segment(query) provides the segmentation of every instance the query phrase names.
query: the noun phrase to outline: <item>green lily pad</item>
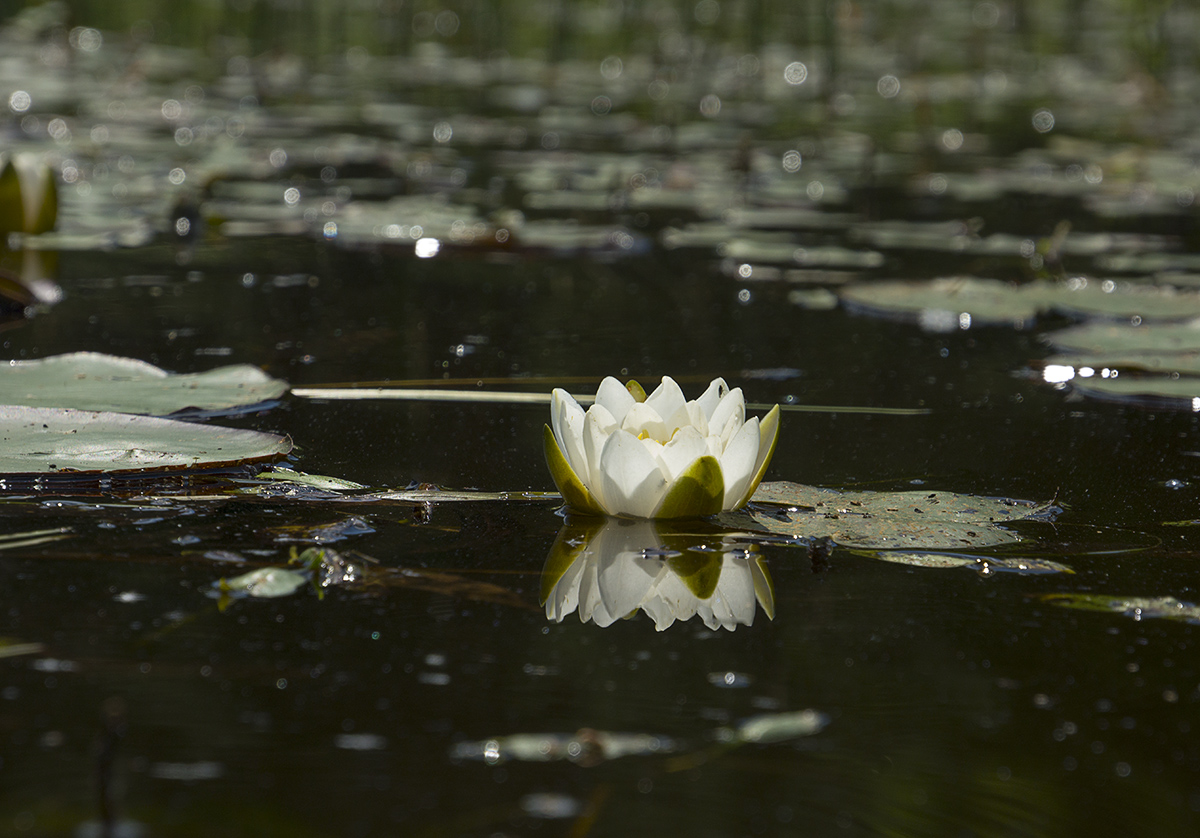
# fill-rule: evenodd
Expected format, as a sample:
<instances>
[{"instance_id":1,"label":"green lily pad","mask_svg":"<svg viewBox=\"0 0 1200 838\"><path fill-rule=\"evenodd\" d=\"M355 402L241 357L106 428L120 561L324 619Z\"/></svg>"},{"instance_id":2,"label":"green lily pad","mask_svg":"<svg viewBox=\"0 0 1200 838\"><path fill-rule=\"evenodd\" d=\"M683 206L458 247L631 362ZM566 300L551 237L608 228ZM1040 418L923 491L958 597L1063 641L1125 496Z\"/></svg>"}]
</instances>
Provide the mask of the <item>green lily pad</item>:
<instances>
[{"instance_id":1,"label":"green lily pad","mask_svg":"<svg viewBox=\"0 0 1200 838\"><path fill-rule=\"evenodd\" d=\"M787 482L762 483L746 509L718 516L721 525L807 539L826 537L843 546L873 549L946 550L995 546L1020 542L1020 535L1001 526L1007 523L1049 513L1051 507L1018 500L972 496L938 491L874 492L844 492Z\"/></svg>"},{"instance_id":2,"label":"green lily pad","mask_svg":"<svg viewBox=\"0 0 1200 838\"><path fill-rule=\"evenodd\" d=\"M278 459L289 453L293 445L289 437L255 431L226 428L130 414L0 405L0 475L11 478L53 475L72 476L83 474L124 474L166 470L219 468Z\"/></svg>"},{"instance_id":3,"label":"green lily pad","mask_svg":"<svg viewBox=\"0 0 1200 838\"><path fill-rule=\"evenodd\" d=\"M1165 619L1193 624L1200 624L1200 606L1168 596L1154 597L1127 597L1099 594L1063 594L1044 594L1037 599L1057 606L1081 610L1111 612L1136 620L1151 619Z\"/></svg>"},{"instance_id":4,"label":"green lily pad","mask_svg":"<svg viewBox=\"0 0 1200 838\"><path fill-rule=\"evenodd\" d=\"M1021 575L1037 575L1057 573L1074 574L1073 570L1067 565L1045 559L1020 557L1014 558L1000 558L944 552L921 552L878 550L874 551L855 551L862 555L889 562L924 568L941 568L970 567L985 576L995 573L1013 573Z\"/></svg>"},{"instance_id":5,"label":"green lily pad","mask_svg":"<svg viewBox=\"0 0 1200 838\"><path fill-rule=\"evenodd\" d=\"M876 315L915 320L930 331L947 331L981 325L1006 325L1025 329L1039 314L1053 311L1084 317L1172 321L1200 317L1200 292L1176 288L1172 286L1075 278L1062 282L1037 281L1020 285L992 279L964 276L921 281L854 282L837 291L844 305L854 310Z\"/></svg>"},{"instance_id":6,"label":"green lily pad","mask_svg":"<svg viewBox=\"0 0 1200 838\"><path fill-rule=\"evenodd\" d=\"M229 597L277 598L290 595L309 581L309 576L301 571L277 567L263 567L230 579L221 579L213 586L222 598Z\"/></svg>"},{"instance_id":7,"label":"green lily pad","mask_svg":"<svg viewBox=\"0 0 1200 838\"><path fill-rule=\"evenodd\" d=\"M173 374L139 360L88 352L79 352L28 361L12 361L0 367L0 402L10 405L68 408L143 414L161 416L182 411L222 411L237 407L255 405L278 398L288 391L288 383L270 376L252 365L233 365L195 374Z\"/></svg>"},{"instance_id":8,"label":"green lily pad","mask_svg":"<svg viewBox=\"0 0 1200 838\"><path fill-rule=\"evenodd\" d=\"M1144 353L1157 354L1200 352L1200 321L1184 323L1146 323L1136 326L1126 324L1096 323L1084 324L1048 333L1045 337L1052 347L1062 352L1097 353Z\"/></svg>"}]
</instances>

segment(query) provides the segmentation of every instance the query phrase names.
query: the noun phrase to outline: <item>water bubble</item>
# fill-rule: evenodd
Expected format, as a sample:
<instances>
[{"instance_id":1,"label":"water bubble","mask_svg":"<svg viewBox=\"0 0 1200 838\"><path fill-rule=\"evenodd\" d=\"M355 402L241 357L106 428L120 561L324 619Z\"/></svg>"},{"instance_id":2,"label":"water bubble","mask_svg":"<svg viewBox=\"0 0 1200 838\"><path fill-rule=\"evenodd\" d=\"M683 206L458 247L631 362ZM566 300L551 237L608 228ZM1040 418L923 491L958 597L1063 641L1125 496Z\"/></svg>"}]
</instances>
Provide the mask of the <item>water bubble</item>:
<instances>
[{"instance_id":1,"label":"water bubble","mask_svg":"<svg viewBox=\"0 0 1200 838\"><path fill-rule=\"evenodd\" d=\"M278 147L271 150L268 156L269 163L275 168L281 168L287 163L288 157L287 152L283 149Z\"/></svg>"},{"instance_id":2,"label":"water bubble","mask_svg":"<svg viewBox=\"0 0 1200 838\"><path fill-rule=\"evenodd\" d=\"M170 183L177 186L183 184L186 180L186 172L181 168L178 167L171 169L167 176Z\"/></svg>"},{"instance_id":3,"label":"water bubble","mask_svg":"<svg viewBox=\"0 0 1200 838\"><path fill-rule=\"evenodd\" d=\"M721 109L721 99L715 94L708 94L701 99L699 107L700 112L703 116L711 118L717 116Z\"/></svg>"},{"instance_id":4,"label":"water bubble","mask_svg":"<svg viewBox=\"0 0 1200 838\"><path fill-rule=\"evenodd\" d=\"M91 53L99 50L103 42L103 37L99 30L88 27L75 27L70 32L68 38L71 47L80 51Z\"/></svg>"},{"instance_id":5,"label":"water bubble","mask_svg":"<svg viewBox=\"0 0 1200 838\"><path fill-rule=\"evenodd\" d=\"M294 187L290 187L285 190L283 197L285 202L288 206L294 206L301 200L301 193L299 189Z\"/></svg>"},{"instance_id":6,"label":"water bubble","mask_svg":"<svg viewBox=\"0 0 1200 838\"><path fill-rule=\"evenodd\" d=\"M323 231L324 238L331 240L336 238L338 231L336 222L332 221L329 221L324 224Z\"/></svg>"},{"instance_id":7,"label":"water bubble","mask_svg":"<svg viewBox=\"0 0 1200 838\"><path fill-rule=\"evenodd\" d=\"M437 14L434 20L434 27L437 32L444 37L450 37L457 33L460 25L459 19L456 13L450 10L443 10Z\"/></svg>"},{"instance_id":8,"label":"water bubble","mask_svg":"<svg viewBox=\"0 0 1200 838\"><path fill-rule=\"evenodd\" d=\"M180 118L183 113L183 109L181 103L174 99L167 99L162 104L160 108L162 116L169 121L174 121Z\"/></svg>"},{"instance_id":9,"label":"water bubble","mask_svg":"<svg viewBox=\"0 0 1200 838\"><path fill-rule=\"evenodd\" d=\"M814 180L809 183L806 188L806 193L811 200L818 201L824 196L824 189L823 185L820 181Z\"/></svg>"},{"instance_id":10,"label":"water bubble","mask_svg":"<svg viewBox=\"0 0 1200 838\"><path fill-rule=\"evenodd\" d=\"M607 80L614 80L620 77L623 72L623 63L621 58L615 55L611 55L603 59L600 65L600 70L601 76Z\"/></svg>"},{"instance_id":11,"label":"water bubble","mask_svg":"<svg viewBox=\"0 0 1200 838\"><path fill-rule=\"evenodd\" d=\"M1033 115L1031 121L1034 129L1040 133L1046 133L1052 130L1055 124L1055 118L1052 112L1047 109L1043 108L1037 110Z\"/></svg>"},{"instance_id":12,"label":"water bubble","mask_svg":"<svg viewBox=\"0 0 1200 838\"><path fill-rule=\"evenodd\" d=\"M790 150L785 152L782 158L782 166L785 171L792 173L799 171L802 165L802 156L800 152L796 150Z\"/></svg>"},{"instance_id":13,"label":"water bubble","mask_svg":"<svg viewBox=\"0 0 1200 838\"><path fill-rule=\"evenodd\" d=\"M712 25L718 20L720 13L720 6L717 0L699 0L694 7L693 13L696 21L703 25Z\"/></svg>"},{"instance_id":14,"label":"water bubble","mask_svg":"<svg viewBox=\"0 0 1200 838\"><path fill-rule=\"evenodd\" d=\"M784 70L784 80L791 85L799 85L804 83L808 76L808 70L805 64L798 61L787 64Z\"/></svg>"},{"instance_id":15,"label":"water bubble","mask_svg":"<svg viewBox=\"0 0 1200 838\"><path fill-rule=\"evenodd\" d=\"M450 122L442 121L435 124L433 131L433 139L439 143L446 143L452 138L453 132Z\"/></svg>"},{"instance_id":16,"label":"water bubble","mask_svg":"<svg viewBox=\"0 0 1200 838\"><path fill-rule=\"evenodd\" d=\"M414 247L414 253L419 258L431 258L437 255L440 249L440 240L430 237L423 237L416 241Z\"/></svg>"},{"instance_id":17,"label":"water bubble","mask_svg":"<svg viewBox=\"0 0 1200 838\"><path fill-rule=\"evenodd\" d=\"M943 132L941 139L943 147L948 151L958 151L962 147L964 140L962 132L955 128L950 128Z\"/></svg>"},{"instance_id":18,"label":"water bubble","mask_svg":"<svg viewBox=\"0 0 1200 838\"><path fill-rule=\"evenodd\" d=\"M900 91L900 80L894 75L888 74L881 77L877 83L877 91L879 95L886 99L894 98Z\"/></svg>"},{"instance_id":19,"label":"water bubble","mask_svg":"<svg viewBox=\"0 0 1200 838\"><path fill-rule=\"evenodd\" d=\"M174 134L174 139L177 145L182 147L190 145L193 142L194 136L192 129L185 127L179 127Z\"/></svg>"},{"instance_id":20,"label":"water bubble","mask_svg":"<svg viewBox=\"0 0 1200 838\"><path fill-rule=\"evenodd\" d=\"M612 102L609 97L601 95L596 97L592 100L591 107L592 112L597 115L607 115L611 110L612 106Z\"/></svg>"},{"instance_id":21,"label":"water bubble","mask_svg":"<svg viewBox=\"0 0 1200 838\"><path fill-rule=\"evenodd\" d=\"M32 104L32 99L29 93L23 90L15 90L10 96L8 102L8 106L13 113L19 114L27 112Z\"/></svg>"}]
</instances>

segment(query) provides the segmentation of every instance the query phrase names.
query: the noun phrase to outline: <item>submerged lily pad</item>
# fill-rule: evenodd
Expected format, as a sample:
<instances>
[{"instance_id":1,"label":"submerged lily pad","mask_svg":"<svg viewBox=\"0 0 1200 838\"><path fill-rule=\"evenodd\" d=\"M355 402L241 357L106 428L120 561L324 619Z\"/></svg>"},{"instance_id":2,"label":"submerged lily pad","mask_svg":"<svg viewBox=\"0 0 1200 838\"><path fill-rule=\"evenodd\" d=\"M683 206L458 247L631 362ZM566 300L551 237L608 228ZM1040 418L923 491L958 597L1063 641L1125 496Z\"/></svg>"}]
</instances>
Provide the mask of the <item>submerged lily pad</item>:
<instances>
[{"instance_id":1,"label":"submerged lily pad","mask_svg":"<svg viewBox=\"0 0 1200 838\"><path fill-rule=\"evenodd\" d=\"M293 449L290 437L262 432L203 425L175 420L119 413L0 405L0 475L16 478L47 475L114 474L167 470L218 468L282 458Z\"/></svg>"},{"instance_id":2,"label":"submerged lily pad","mask_svg":"<svg viewBox=\"0 0 1200 838\"><path fill-rule=\"evenodd\" d=\"M977 548L1019 542L1020 536L1000 525L1049 513L1052 508L1026 501L981 497L936 491L878 492L844 492L787 482L761 483L747 508L718 516L721 525L807 539L827 538L843 546L880 549L923 549L928 550Z\"/></svg>"},{"instance_id":3,"label":"submerged lily pad","mask_svg":"<svg viewBox=\"0 0 1200 838\"><path fill-rule=\"evenodd\" d=\"M81 410L113 411L161 416L182 411L214 411L259 404L278 398L289 390L286 382L272 377L252 365L233 365L195 374L172 374L143 361L91 352L79 352L28 361L12 361L0 367L0 402L10 405L69 408Z\"/></svg>"}]
</instances>

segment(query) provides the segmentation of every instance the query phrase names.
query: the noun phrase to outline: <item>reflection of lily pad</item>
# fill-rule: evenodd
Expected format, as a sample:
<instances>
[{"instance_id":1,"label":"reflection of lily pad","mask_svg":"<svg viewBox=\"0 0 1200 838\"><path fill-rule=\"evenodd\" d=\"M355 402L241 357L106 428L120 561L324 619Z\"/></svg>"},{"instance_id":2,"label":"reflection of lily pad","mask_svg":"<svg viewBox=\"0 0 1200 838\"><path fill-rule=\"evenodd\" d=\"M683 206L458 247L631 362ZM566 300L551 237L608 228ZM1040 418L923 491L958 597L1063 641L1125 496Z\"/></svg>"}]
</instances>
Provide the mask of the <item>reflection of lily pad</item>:
<instances>
[{"instance_id":1,"label":"reflection of lily pad","mask_svg":"<svg viewBox=\"0 0 1200 838\"><path fill-rule=\"evenodd\" d=\"M843 546L882 549L924 549L929 550L974 548L1014 543L1021 537L999 525L1048 513L1051 507L1001 498L988 498L937 491L879 492L842 492L787 482L761 483L749 507L717 517L722 525L809 539L826 537Z\"/></svg>"},{"instance_id":2,"label":"reflection of lily pad","mask_svg":"<svg viewBox=\"0 0 1200 838\"><path fill-rule=\"evenodd\" d=\"M1126 597L1098 594L1048 594L1038 597L1041 601L1063 607L1082 610L1111 612L1137 620L1159 618L1200 625L1200 606L1168 596L1158 597Z\"/></svg>"},{"instance_id":3,"label":"reflection of lily pad","mask_svg":"<svg viewBox=\"0 0 1200 838\"><path fill-rule=\"evenodd\" d=\"M254 431L211 426L130 414L0 405L0 474L11 476L92 473L127 473L161 470L214 468L277 459L285 455L293 448L289 437Z\"/></svg>"},{"instance_id":4,"label":"reflection of lily pad","mask_svg":"<svg viewBox=\"0 0 1200 838\"><path fill-rule=\"evenodd\" d=\"M278 398L287 392L288 385L251 365L233 365L201 373L174 375L142 361L88 352L80 352L29 361L16 361L0 366L0 403L35 407L56 407L160 415L186 410L212 411L257 404Z\"/></svg>"}]
</instances>

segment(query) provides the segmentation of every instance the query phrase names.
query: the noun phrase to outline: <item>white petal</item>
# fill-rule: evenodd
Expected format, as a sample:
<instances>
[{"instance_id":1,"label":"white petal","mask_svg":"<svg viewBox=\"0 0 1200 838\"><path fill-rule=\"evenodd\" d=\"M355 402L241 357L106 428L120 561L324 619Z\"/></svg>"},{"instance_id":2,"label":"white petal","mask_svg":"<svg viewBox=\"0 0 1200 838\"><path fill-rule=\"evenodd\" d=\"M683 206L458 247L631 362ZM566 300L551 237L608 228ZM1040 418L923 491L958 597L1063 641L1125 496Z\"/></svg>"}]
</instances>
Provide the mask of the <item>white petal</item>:
<instances>
[{"instance_id":1,"label":"white petal","mask_svg":"<svg viewBox=\"0 0 1200 838\"><path fill-rule=\"evenodd\" d=\"M734 504L738 503L746 492L755 474L760 440L758 417L754 417L740 428L725 448L720 460L725 482L725 509L730 510Z\"/></svg>"},{"instance_id":2,"label":"white petal","mask_svg":"<svg viewBox=\"0 0 1200 838\"><path fill-rule=\"evenodd\" d=\"M626 413L636 402L625 386L616 379L610 376L605 378L601 383L596 394L596 403L602 405L613 417L618 424L622 422Z\"/></svg>"},{"instance_id":3,"label":"white petal","mask_svg":"<svg viewBox=\"0 0 1200 838\"><path fill-rule=\"evenodd\" d=\"M723 378L718 378L713 380L708 388L702 396L696 400L696 404L700 407L705 417L710 418L720 401L727 393L729 388Z\"/></svg>"},{"instance_id":4,"label":"white petal","mask_svg":"<svg viewBox=\"0 0 1200 838\"><path fill-rule=\"evenodd\" d=\"M600 465L603 448L609 437L618 427L610 412L600 404L593 404L585 414L583 434L583 447L586 463L586 475L576 472L599 504L604 508L609 508L603 496L602 482L599 478L601 471Z\"/></svg>"},{"instance_id":5,"label":"white petal","mask_svg":"<svg viewBox=\"0 0 1200 838\"><path fill-rule=\"evenodd\" d=\"M652 515L667 488L667 481L656 461L636 437L624 430L618 430L609 437L601 454L599 481L606 511L610 514L646 518Z\"/></svg>"},{"instance_id":6,"label":"white petal","mask_svg":"<svg viewBox=\"0 0 1200 838\"><path fill-rule=\"evenodd\" d=\"M621 423L621 427L635 436L638 436L644 432L652 438L665 443L669 437L669 432L661 415L646 403L635 403L628 411Z\"/></svg>"},{"instance_id":7,"label":"white petal","mask_svg":"<svg viewBox=\"0 0 1200 838\"><path fill-rule=\"evenodd\" d=\"M658 456L660 465L670 484L698 459L708 453L708 447L704 438L694 427L684 427L676 432L670 442L663 446Z\"/></svg>"},{"instance_id":8,"label":"white petal","mask_svg":"<svg viewBox=\"0 0 1200 838\"><path fill-rule=\"evenodd\" d=\"M597 577L601 598L607 611L615 617L623 617L635 611L647 597L651 596L660 576L665 572L665 564L660 558L647 558L643 556L644 549L662 546L651 523L643 522L628 528L634 532L620 533L626 541L615 549L600 555ZM606 524L621 530L627 529L618 524Z\"/></svg>"},{"instance_id":9,"label":"white petal","mask_svg":"<svg viewBox=\"0 0 1200 838\"><path fill-rule=\"evenodd\" d=\"M702 436L707 436L709 432L709 426L707 416L699 403L695 402L688 402L686 408L688 416L688 420L687 424L697 429Z\"/></svg>"},{"instance_id":10,"label":"white petal","mask_svg":"<svg viewBox=\"0 0 1200 838\"><path fill-rule=\"evenodd\" d=\"M596 610L600 609L600 619L604 618L605 614L597 582L597 564L593 555L586 550L580 560L583 564L579 585L578 602L578 614L581 622L587 622L596 617Z\"/></svg>"},{"instance_id":11,"label":"white petal","mask_svg":"<svg viewBox=\"0 0 1200 838\"><path fill-rule=\"evenodd\" d=\"M752 625L757 605L754 582L750 560L725 554L723 558L721 573L714 600L720 597L727 609L729 617L735 624ZM714 602L714 612L717 610Z\"/></svg>"},{"instance_id":12,"label":"white petal","mask_svg":"<svg viewBox=\"0 0 1200 838\"><path fill-rule=\"evenodd\" d=\"M709 417L709 425L710 431L717 431L726 427L730 416L736 416L739 424L745 421L745 404L741 388L734 388L723 397Z\"/></svg>"},{"instance_id":13,"label":"white petal","mask_svg":"<svg viewBox=\"0 0 1200 838\"><path fill-rule=\"evenodd\" d=\"M580 584L587 561L585 555L577 557L558 580L546 602L546 617L560 623L568 615L576 610L579 606Z\"/></svg>"},{"instance_id":14,"label":"white petal","mask_svg":"<svg viewBox=\"0 0 1200 838\"><path fill-rule=\"evenodd\" d=\"M657 596L675 618L682 621L688 620L697 613L697 608L700 602L678 575L673 572L669 572L661 579L657 588Z\"/></svg>"},{"instance_id":15,"label":"white petal","mask_svg":"<svg viewBox=\"0 0 1200 838\"><path fill-rule=\"evenodd\" d=\"M587 485L588 481L587 472L588 465L583 446L584 413L578 402L562 389L555 389L552 393L552 428L561 450L575 474Z\"/></svg>"},{"instance_id":16,"label":"white petal","mask_svg":"<svg viewBox=\"0 0 1200 838\"><path fill-rule=\"evenodd\" d=\"M645 405L651 408L665 421L669 424L680 410L686 410L686 400L682 391L679 386L672 378L664 376L660 385L646 400ZM669 428L668 433L680 425L676 423Z\"/></svg>"},{"instance_id":17,"label":"white petal","mask_svg":"<svg viewBox=\"0 0 1200 838\"><path fill-rule=\"evenodd\" d=\"M672 625L676 618L670 606L658 596L654 596L643 603L642 610L655 621L656 631L664 631Z\"/></svg>"}]
</instances>

